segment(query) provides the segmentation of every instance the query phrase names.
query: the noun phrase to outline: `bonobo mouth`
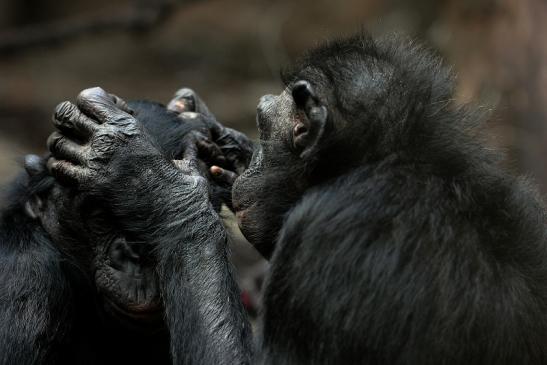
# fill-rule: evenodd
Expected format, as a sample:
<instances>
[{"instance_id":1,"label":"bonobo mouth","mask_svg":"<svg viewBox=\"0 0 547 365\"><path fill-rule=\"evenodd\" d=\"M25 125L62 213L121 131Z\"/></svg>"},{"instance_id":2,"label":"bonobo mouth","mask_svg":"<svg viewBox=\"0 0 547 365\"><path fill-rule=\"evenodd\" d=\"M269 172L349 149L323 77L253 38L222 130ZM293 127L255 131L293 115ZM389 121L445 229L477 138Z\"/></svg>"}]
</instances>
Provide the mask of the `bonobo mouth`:
<instances>
[{"instance_id":1,"label":"bonobo mouth","mask_svg":"<svg viewBox=\"0 0 547 365\"><path fill-rule=\"evenodd\" d=\"M240 230L241 230L243 234L244 229L245 231L246 218L246 214L249 208L243 208L245 209L235 210L235 213L236 219Z\"/></svg>"}]
</instances>

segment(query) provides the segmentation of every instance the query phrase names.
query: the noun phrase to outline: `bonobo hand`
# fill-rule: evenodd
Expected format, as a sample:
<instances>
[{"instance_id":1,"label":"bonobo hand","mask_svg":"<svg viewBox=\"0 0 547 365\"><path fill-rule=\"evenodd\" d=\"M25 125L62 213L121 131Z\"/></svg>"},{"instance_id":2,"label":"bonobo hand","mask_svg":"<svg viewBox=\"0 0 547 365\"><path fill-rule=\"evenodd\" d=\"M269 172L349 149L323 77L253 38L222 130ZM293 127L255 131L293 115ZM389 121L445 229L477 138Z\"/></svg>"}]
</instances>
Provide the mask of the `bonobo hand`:
<instances>
[{"instance_id":1,"label":"bonobo hand","mask_svg":"<svg viewBox=\"0 0 547 365\"><path fill-rule=\"evenodd\" d=\"M189 114L187 113L197 113L203 115L208 124L212 140L222 153L226 160L226 163L219 162L219 166L212 166L211 171L212 175L221 183L231 184L237 175L242 173L248 166L252 156L254 146L251 140L244 134L233 129L224 127L221 123L219 123L199 96L192 90L188 88L182 88L176 92L175 96L168 105L168 109L181 113L181 117Z\"/></svg>"},{"instance_id":2,"label":"bonobo hand","mask_svg":"<svg viewBox=\"0 0 547 365\"><path fill-rule=\"evenodd\" d=\"M123 101L99 88L91 88L83 91L78 95L76 104L66 101L60 104L56 108L53 120L55 126L58 130L49 137L47 144L53 156L48 163L48 167L52 174L60 181L66 184L75 184L82 190L90 190L108 178L111 173L115 173L112 169L114 161L129 158L128 155L140 155L159 156L160 154L143 136L143 132Z\"/></svg>"},{"instance_id":3,"label":"bonobo hand","mask_svg":"<svg viewBox=\"0 0 547 365\"><path fill-rule=\"evenodd\" d=\"M84 192L106 203L118 218L131 217L133 226L140 222L144 225L153 224L155 208L159 206L165 211L170 209L174 211L192 195L198 201L207 201L208 185L196 170L195 156L198 146L192 143L187 154L193 156L187 162L177 164L186 171L178 170L173 162L164 157L149 140L136 119L123 101L99 88L92 88L81 92L75 104L63 101L55 110L54 123L58 130L49 137L48 145L53 157L48 162L49 171L63 184L77 187L79 191ZM156 221L161 221L161 217L157 217ZM197 185L198 176L201 180ZM199 184L199 189L193 188Z\"/></svg>"}]
</instances>

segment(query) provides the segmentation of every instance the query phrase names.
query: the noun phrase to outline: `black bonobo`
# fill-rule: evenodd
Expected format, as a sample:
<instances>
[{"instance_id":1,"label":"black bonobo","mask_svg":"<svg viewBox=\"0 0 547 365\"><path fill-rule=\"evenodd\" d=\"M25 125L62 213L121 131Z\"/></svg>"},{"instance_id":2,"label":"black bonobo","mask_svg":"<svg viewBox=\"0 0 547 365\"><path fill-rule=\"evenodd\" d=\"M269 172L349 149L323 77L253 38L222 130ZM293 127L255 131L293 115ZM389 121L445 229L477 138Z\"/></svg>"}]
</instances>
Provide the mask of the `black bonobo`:
<instances>
[{"instance_id":1,"label":"black bonobo","mask_svg":"<svg viewBox=\"0 0 547 365\"><path fill-rule=\"evenodd\" d=\"M163 319L163 308L154 258L148 253L153 247L142 241L145 236L131 236L131 232L123 230L105 197L85 190L71 191L56 182L47 171L45 159L30 154L25 161L26 172L20 175L10 186L0 222L0 364L98 364L117 363L148 364L171 363L168 332ZM187 110L183 113L170 111L160 104L146 101L124 102L114 97L113 101L132 114L138 122L132 127L161 153L154 158L166 162L180 158L188 146L199 145L204 161L197 161L197 168L204 173L209 163L223 164L230 169L237 169L228 156L235 153L234 146L224 146L224 151L209 141L211 127L203 113L192 112L193 106L186 102ZM90 125L75 124L66 116L75 117L70 103L59 105L54 122L61 131L83 143ZM217 212L222 202L230 203L230 185L212 183L209 187L211 204ZM133 200L130 181L120 181L119 194L122 199ZM54 133L48 142L56 152L63 137ZM144 224L149 210L135 213L135 221ZM84 123L86 116L78 113L79 122ZM111 141L106 133L100 138ZM71 182L60 179L65 186ZM178 96L175 101L185 100Z\"/></svg>"},{"instance_id":2,"label":"black bonobo","mask_svg":"<svg viewBox=\"0 0 547 365\"><path fill-rule=\"evenodd\" d=\"M100 89L89 89L80 94L69 120L86 132L72 138L67 132L52 150L55 159L49 166L55 177L71 181L79 190L104 197L121 230L153 246L173 361L178 364L262 363L267 364L547 364L547 271L546 212L533 188L524 180L511 177L496 164L497 158L474 136L479 117L470 108L454 104L452 77L436 58L407 41L395 39L376 40L364 34L329 43L306 54L284 77L286 87L279 96L263 96L258 107L257 121L260 137L248 167L235 181L232 192L233 206L244 234L271 262L271 270L265 287L262 318L256 350L251 350L248 326L229 267L225 251L226 233L210 199L209 176L196 167L200 146L188 148L176 165L162 157L135 127L136 121ZM212 166L213 175L230 182L233 172ZM218 123L211 123L211 129L222 129ZM202 104L194 94L194 104Z\"/></svg>"}]
</instances>

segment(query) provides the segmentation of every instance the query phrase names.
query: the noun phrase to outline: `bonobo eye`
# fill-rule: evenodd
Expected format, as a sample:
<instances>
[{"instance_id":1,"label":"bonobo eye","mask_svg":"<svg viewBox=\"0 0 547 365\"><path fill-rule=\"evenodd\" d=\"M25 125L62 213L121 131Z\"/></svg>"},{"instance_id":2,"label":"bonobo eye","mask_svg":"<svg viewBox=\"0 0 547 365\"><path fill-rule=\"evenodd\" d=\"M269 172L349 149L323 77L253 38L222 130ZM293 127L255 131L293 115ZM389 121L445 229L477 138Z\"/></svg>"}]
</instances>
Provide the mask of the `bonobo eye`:
<instances>
[{"instance_id":1,"label":"bonobo eye","mask_svg":"<svg viewBox=\"0 0 547 365\"><path fill-rule=\"evenodd\" d=\"M295 103L298 108L304 108L309 100L315 97L314 96L311 86L308 82L304 80L300 80L295 83L292 88L292 96Z\"/></svg>"}]
</instances>

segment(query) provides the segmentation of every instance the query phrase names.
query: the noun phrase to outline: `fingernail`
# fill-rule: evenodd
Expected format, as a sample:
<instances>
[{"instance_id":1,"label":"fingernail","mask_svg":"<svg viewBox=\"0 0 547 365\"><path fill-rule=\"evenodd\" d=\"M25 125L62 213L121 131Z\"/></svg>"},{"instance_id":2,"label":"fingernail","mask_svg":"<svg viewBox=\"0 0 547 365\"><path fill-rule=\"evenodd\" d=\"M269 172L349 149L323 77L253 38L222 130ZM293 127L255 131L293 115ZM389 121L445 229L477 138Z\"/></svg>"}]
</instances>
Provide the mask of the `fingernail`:
<instances>
[{"instance_id":1,"label":"fingernail","mask_svg":"<svg viewBox=\"0 0 547 365\"><path fill-rule=\"evenodd\" d=\"M216 176L218 176L222 175L223 171L223 169L217 166L212 166L210 169L211 173Z\"/></svg>"}]
</instances>

